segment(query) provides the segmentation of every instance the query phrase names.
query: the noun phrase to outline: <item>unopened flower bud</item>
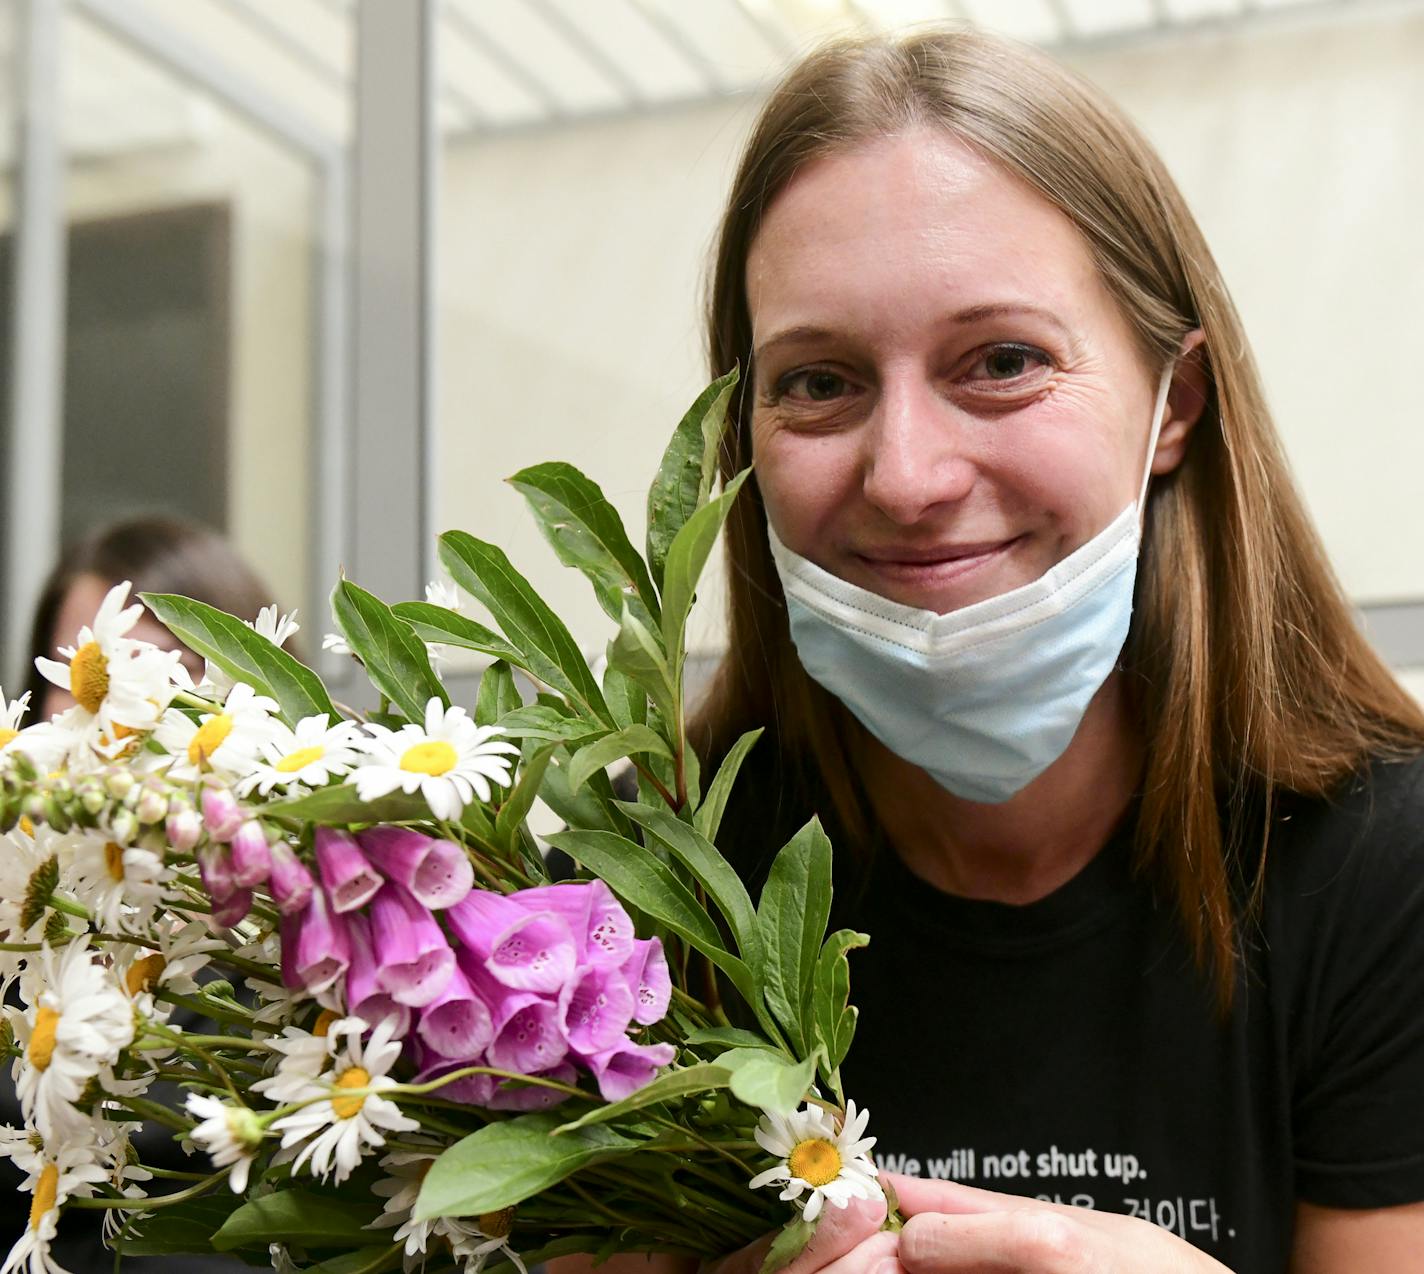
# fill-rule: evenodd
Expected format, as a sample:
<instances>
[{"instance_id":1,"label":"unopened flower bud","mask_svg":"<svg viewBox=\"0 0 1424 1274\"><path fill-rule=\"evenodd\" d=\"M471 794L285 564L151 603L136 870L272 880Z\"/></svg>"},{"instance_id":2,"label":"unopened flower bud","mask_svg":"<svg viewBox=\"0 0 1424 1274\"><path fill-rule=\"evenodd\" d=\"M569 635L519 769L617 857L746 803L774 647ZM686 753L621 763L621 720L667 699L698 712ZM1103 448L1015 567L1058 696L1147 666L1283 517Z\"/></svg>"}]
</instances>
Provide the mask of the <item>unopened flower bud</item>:
<instances>
[{"instance_id":1,"label":"unopened flower bud","mask_svg":"<svg viewBox=\"0 0 1424 1274\"><path fill-rule=\"evenodd\" d=\"M267 887L279 909L285 916L305 909L311 896L314 883L311 872L284 840L278 840L270 846L271 869Z\"/></svg>"},{"instance_id":2,"label":"unopened flower bud","mask_svg":"<svg viewBox=\"0 0 1424 1274\"><path fill-rule=\"evenodd\" d=\"M170 812L167 818L165 827L168 844L178 853L188 853L195 847L202 833L203 825L196 811L190 807Z\"/></svg>"},{"instance_id":3,"label":"unopened flower bud","mask_svg":"<svg viewBox=\"0 0 1424 1274\"><path fill-rule=\"evenodd\" d=\"M145 786L142 790L135 807L135 812L139 822L145 825L157 824L166 817L168 810L168 802L166 796L160 791L152 787Z\"/></svg>"},{"instance_id":4,"label":"unopened flower bud","mask_svg":"<svg viewBox=\"0 0 1424 1274\"><path fill-rule=\"evenodd\" d=\"M219 928L231 928L247 917L252 907L253 895L250 889L240 888L235 890L223 901L215 905L211 914L212 923Z\"/></svg>"},{"instance_id":5,"label":"unopened flower bud","mask_svg":"<svg viewBox=\"0 0 1424 1274\"><path fill-rule=\"evenodd\" d=\"M138 833L139 825L134 812L125 807L119 807L112 815L110 821L110 832L115 842L124 847L130 847Z\"/></svg>"},{"instance_id":6,"label":"unopened flower bud","mask_svg":"<svg viewBox=\"0 0 1424 1274\"><path fill-rule=\"evenodd\" d=\"M24 798L21 808L23 815L30 820L32 824L44 823L46 819L46 811L44 797L38 793L31 793Z\"/></svg>"},{"instance_id":7,"label":"unopened flower bud","mask_svg":"<svg viewBox=\"0 0 1424 1274\"><path fill-rule=\"evenodd\" d=\"M235 834L244 821L242 812L236 800L227 788L209 785L204 788L201 797L203 817L208 833L213 839L225 842Z\"/></svg>"},{"instance_id":8,"label":"unopened flower bud","mask_svg":"<svg viewBox=\"0 0 1424 1274\"><path fill-rule=\"evenodd\" d=\"M98 816L103 810L107 804L109 799L103 787L96 779L86 779L79 789L79 799L84 810L91 816Z\"/></svg>"},{"instance_id":9,"label":"unopened flower bud","mask_svg":"<svg viewBox=\"0 0 1424 1274\"><path fill-rule=\"evenodd\" d=\"M104 776L105 788L113 799L122 801L132 790L136 782L134 775L129 770L119 767L113 767Z\"/></svg>"},{"instance_id":10,"label":"unopened flower bud","mask_svg":"<svg viewBox=\"0 0 1424 1274\"><path fill-rule=\"evenodd\" d=\"M232 867L225 848L210 844L198 852L197 858L200 874L204 888L215 903L220 903L230 897L237 888L232 875Z\"/></svg>"},{"instance_id":11,"label":"unopened flower bud","mask_svg":"<svg viewBox=\"0 0 1424 1274\"><path fill-rule=\"evenodd\" d=\"M230 845L233 878L236 886L250 888L261 884L267 880L272 868L272 861L266 836L259 820L251 819L242 824L233 836Z\"/></svg>"},{"instance_id":12,"label":"unopened flower bud","mask_svg":"<svg viewBox=\"0 0 1424 1274\"><path fill-rule=\"evenodd\" d=\"M72 821L63 807L62 803L52 794L47 793L43 799L45 814L45 822L55 831L61 833L67 832L72 825Z\"/></svg>"}]
</instances>

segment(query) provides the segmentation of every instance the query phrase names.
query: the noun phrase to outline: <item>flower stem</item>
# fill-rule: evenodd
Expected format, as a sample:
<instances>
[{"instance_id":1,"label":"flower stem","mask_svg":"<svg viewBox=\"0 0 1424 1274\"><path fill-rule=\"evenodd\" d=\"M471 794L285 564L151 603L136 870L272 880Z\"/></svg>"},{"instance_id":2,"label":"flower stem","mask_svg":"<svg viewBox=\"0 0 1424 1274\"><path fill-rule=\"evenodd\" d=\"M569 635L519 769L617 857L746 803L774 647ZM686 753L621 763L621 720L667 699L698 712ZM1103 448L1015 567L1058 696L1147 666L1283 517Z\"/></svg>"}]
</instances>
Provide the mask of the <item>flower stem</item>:
<instances>
[{"instance_id":1,"label":"flower stem","mask_svg":"<svg viewBox=\"0 0 1424 1274\"><path fill-rule=\"evenodd\" d=\"M154 1198L135 1199L127 1197L111 1198L70 1198L64 1206L85 1209L126 1209L144 1213L186 1201L206 1192L228 1176L229 1168L225 1167L204 1178L187 1189Z\"/></svg>"}]
</instances>

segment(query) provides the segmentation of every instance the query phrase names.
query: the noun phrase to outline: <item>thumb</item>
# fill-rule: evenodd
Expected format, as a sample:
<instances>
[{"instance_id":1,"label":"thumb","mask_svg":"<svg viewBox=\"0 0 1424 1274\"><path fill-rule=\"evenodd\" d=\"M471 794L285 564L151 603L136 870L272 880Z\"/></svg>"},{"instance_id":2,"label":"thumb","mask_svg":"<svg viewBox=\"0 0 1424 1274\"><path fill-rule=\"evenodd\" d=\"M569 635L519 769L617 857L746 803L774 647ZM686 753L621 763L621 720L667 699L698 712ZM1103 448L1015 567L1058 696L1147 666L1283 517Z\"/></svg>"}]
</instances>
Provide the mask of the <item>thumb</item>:
<instances>
[{"instance_id":1,"label":"thumb","mask_svg":"<svg viewBox=\"0 0 1424 1274\"><path fill-rule=\"evenodd\" d=\"M844 1209L832 1206L824 1209L813 1235L802 1252L785 1267L781 1274L811 1274L844 1256L863 1241L879 1231L888 1213L884 1197L875 1200L851 1199ZM703 1266L704 1274L759 1274L768 1251L777 1234L772 1232L713 1264Z\"/></svg>"}]
</instances>

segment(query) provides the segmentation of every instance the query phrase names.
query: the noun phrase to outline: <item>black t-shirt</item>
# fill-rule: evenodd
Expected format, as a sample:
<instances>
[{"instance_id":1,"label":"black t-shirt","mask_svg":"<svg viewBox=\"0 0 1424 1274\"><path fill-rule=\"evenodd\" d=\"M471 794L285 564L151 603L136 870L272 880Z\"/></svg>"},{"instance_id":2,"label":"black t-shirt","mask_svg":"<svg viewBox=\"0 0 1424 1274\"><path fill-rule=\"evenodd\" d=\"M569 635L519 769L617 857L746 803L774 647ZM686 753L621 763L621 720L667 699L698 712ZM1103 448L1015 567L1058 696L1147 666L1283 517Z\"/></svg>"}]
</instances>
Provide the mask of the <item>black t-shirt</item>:
<instances>
[{"instance_id":1,"label":"black t-shirt","mask_svg":"<svg viewBox=\"0 0 1424 1274\"><path fill-rule=\"evenodd\" d=\"M872 934L871 946L851 956L852 1001L860 1008L859 1028L843 1072L847 1095L869 1109L881 1168L1144 1217L1210 1253L1237 1274L1282 1274L1287 1269L1295 1200L1350 1209L1424 1201L1424 764L1423 760L1379 765L1328 800L1280 799L1272 829L1260 923L1245 930L1234 1007L1223 1021L1207 979L1195 965L1172 909L1129 871L1132 828L1126 825L1077 876L1045 898L1023 907L951 896L914 877L888 849L877 854L862 888L840 887L835 922ZM774 792L753 783L764 830L783 822Z\"/></svg>"}]
</instances>

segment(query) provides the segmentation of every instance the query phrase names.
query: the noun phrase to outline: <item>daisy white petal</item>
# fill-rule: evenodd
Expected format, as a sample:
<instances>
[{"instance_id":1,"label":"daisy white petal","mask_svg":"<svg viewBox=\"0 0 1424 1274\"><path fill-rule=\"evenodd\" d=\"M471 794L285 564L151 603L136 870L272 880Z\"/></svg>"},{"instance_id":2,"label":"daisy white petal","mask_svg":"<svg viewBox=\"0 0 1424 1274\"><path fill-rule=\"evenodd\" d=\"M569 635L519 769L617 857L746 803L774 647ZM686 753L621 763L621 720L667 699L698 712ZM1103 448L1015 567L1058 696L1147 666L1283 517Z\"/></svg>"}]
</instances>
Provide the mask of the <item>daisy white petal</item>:
<instances>
[{"instance_id":1,"label":"daisy white petal","mask_svg":"<svg viewBox=\"0 0 1424 1274\"><path fill-rule=\"evenodd\" d=\"M753 1135L761 1147L782 1161L752 1178L750 1188L781 1185L780 1199L802 1203L804 1220L814 1221L827 1203L844 1209L852 1198L876 1198L882 1196L875 1165L866 1153L876 1140L862 1136L868 1121L868 1111L858 1112L850 1102L838 1127L832 1114L814 1103L789 1116L763 1114Z\"/></svg>"}]
</instances>

